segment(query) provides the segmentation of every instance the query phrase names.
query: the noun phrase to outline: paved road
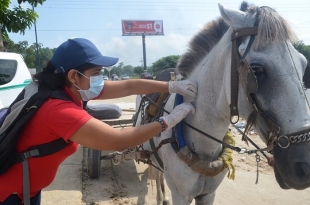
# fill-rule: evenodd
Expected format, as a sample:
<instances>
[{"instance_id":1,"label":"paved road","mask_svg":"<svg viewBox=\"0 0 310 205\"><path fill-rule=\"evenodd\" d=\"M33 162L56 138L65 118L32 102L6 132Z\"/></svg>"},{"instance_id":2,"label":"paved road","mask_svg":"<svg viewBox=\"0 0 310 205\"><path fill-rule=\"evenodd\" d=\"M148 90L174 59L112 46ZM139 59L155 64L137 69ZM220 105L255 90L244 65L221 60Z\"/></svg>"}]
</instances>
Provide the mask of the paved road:
<instances>
[{"instance_id":1,"label":"paved road","mask_svg":"<svg viewBox=\"0 0 310 205\"><path fill-rule=\"evenodd\" d=\"M82 147L80 146L77 152L73 155L72 155L63 162L59 168L56 178L51 185L44 189L42 193L42 198L41 203L43 205L82 205L82 182L81 178L82 162L83 156L82 151Z\"/></svg>"}]
</instances>

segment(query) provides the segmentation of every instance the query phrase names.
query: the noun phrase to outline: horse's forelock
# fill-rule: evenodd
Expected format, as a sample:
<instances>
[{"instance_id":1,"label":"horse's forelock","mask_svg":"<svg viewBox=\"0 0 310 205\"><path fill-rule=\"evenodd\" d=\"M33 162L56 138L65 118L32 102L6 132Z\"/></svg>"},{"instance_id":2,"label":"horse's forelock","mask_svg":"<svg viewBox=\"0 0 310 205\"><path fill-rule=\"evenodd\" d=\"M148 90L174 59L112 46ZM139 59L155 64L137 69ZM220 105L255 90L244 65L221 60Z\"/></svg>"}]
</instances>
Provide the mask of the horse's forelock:
<instances>
[{"instance_id":1,"label":"horse's forelock","mask_svg":"<svg viewBox=\"0 0 310 205\"><path fill-rule=\"evenodd\" d=\"M269 7L264 6L259 8L260 13L259 18L258 33L255 45L255 49L259 49L263 48L273 42L289 41L293 43L297 41L298 39L296 35L293 31L288 22L282 17L273 9Z\"/></svg>"}]
</instances>

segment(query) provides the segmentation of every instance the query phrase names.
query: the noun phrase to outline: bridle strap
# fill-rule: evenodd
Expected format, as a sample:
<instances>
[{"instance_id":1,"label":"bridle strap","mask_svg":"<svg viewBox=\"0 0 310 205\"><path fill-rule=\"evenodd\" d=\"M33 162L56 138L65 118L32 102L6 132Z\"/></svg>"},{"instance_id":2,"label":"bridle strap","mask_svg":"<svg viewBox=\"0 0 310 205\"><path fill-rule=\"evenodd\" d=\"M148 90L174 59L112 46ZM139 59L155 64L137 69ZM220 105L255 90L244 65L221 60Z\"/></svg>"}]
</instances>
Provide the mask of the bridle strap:
<instances>
[{"instance_id":1,"label":"bridle strap","mask_svg":"<svg viewBox=\"0 0 310 205\"><path fill-rule=\"evenodd\" d=\"M243 36L248 36L257 35L258 31L258 27L256 26L254 27L249 27L238 29L239 30L234 30L231 37L231 40L234 40L239 38Z\"/></svg>"},{"instance_id":2,"label":"bridle strap","mask_svg":"<svg viewBox=\"0 0 310 205\"><path fill-rule=\"evenodd\" d=\"M230 122L233 124L237 123L239 120L238 103L238 99L239 81L239 77L237 69L237 63L238 63L237 59L239 59L238 52L236 52L237 46L237 39L233 39L235 40L232 40L232 48L231 67L231 95L230 114ZM233 117L236 116L237 116L237 120L235 121L233 121Z\"/></svg>"},{"instance_id":3,"label":"bridle strap","mask_svg":"<svg viewBox=\"0 0 310 205\"><path fill-rule=\"evenodd\" d=\"M231 37L232 43L232 47L231 68L231 95L230 114L231 112L230 122L233 124L237 123L239 119L238 104L239 79L239 76L237 68L238 64L239 66L240 61L244 60L244 59L249 51L254 41L255 35L257 35L258 31L258 27L246 27L248 28L243 28L236 30L233 31ZM248 44L244 53L241 57L238 51L238 48L240 44L240 42L239 38L243 36L251 36ZM237 120L233 121L233 116L237 116Z\"/></svg>"}]
</instances>

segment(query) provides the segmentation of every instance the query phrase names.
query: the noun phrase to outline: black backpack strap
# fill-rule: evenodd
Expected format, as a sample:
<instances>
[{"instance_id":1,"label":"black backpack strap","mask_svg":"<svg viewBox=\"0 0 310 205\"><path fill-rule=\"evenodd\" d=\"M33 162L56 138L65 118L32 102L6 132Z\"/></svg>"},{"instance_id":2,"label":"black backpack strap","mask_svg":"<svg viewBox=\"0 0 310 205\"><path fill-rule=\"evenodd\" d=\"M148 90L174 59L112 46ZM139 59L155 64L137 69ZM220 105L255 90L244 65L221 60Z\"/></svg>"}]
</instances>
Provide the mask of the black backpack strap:
<instances>
[{"instance_id":1,"label":"black backpack strap","mask_svg":"<svg viewBox=\"0 0 310 205\"><path fill-rule=\"evenodd\" d=\"M28 158L33 157L37 158L38 157L43 157L57 152L65 148L69 143L66 142L62 137L51 142L35 146L30 147L29 150L24 152L20 153L16 159L15 163L17 163L22 162L23 172L23 187L24 205L30 205L30 190L29 171Z\"/></svg>"},{"instance_id":2,"label":"black backpack strap","mask_svg":"<svg viewBox=\"0 0 310 205\"><path fill-rule=\"evenodd\" d=\"M14 164L22 162L27 159L31 157L33 157L35 158L47 156L55 153L65 148L68 144L63 138L59 138L55 140L48 143L38 145L30 147L27 151L21 152L23 153L18 154L15 160Z\"/></svg>"},{"instance_id":3,"label":"black backpack strap","mask_svg":"<svg viewBox=\"0 0 310 205\"><path fill-rule=\"evenodd\" d=\"M30 187L29 176L29 172L28 159L27 159L22 162L23 174L23 193L24 205L31 205L30 202Z\"/></svg>"},{"instance_id":4,"label":"black backpack strap","mask_svg":"<svg viewBox=\"0 0 310 205\"><path fill-rule=\"evenodd\" d=\"M72 101L72 99L62 90L56 89L58 90L54 90L50 91L49 97L55 99L59 99L67 101Z\"/></svg>"}]
</instances>

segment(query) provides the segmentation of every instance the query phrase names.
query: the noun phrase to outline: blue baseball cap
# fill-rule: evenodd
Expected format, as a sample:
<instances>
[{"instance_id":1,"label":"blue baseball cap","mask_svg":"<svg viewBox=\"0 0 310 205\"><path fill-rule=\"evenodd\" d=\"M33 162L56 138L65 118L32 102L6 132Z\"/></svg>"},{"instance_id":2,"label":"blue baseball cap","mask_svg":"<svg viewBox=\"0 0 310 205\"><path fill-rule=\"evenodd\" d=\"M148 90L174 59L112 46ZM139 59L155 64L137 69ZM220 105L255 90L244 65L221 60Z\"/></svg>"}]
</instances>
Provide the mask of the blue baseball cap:
<instances>
[{"instance_id":1,"label":"blue baseball cap","mask_svg":"<svg viewBox=\"0 0 310 205\"><path fill-rule=\"evenodd\" d=\"M96 66L101 66L106 67L111 66L117 63L119 59L118 58L103 56L94 44L90 41L86 39L82 38L76 38L72 39L69 39L60 45L55 51L51 61L55 68L57 73L63 73L87 63L92 64Z\"/></svg>"}]
</instances>

